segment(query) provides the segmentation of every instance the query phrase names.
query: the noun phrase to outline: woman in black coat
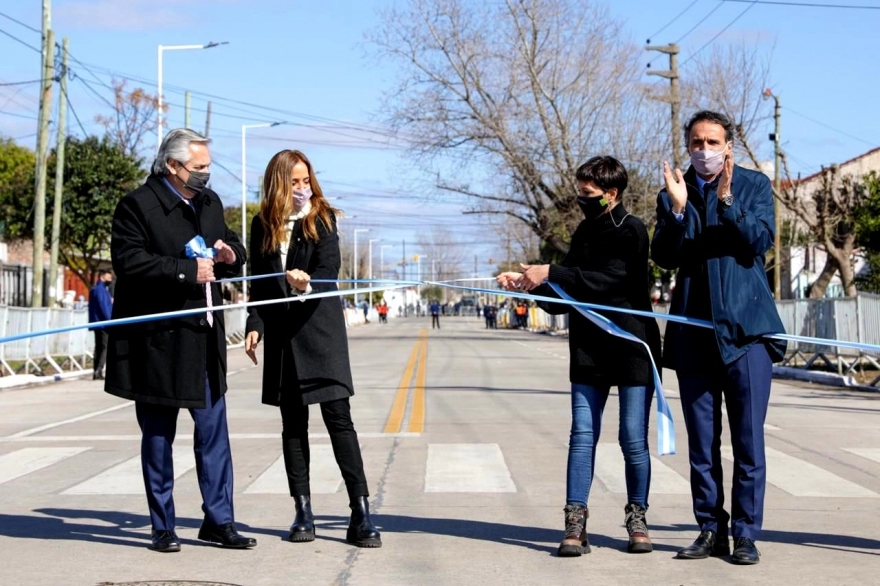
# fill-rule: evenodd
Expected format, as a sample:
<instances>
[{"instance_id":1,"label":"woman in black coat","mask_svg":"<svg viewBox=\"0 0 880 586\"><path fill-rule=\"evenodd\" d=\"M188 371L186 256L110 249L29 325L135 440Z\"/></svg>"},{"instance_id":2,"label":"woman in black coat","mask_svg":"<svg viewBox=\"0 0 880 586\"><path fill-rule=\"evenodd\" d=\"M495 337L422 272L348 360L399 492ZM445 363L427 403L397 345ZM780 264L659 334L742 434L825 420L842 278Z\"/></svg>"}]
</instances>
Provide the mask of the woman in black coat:
<instances>
[{"instance_id":1,"label":"woman in black coat","mask_svg":"<svg viewBox=\"0 0 880 586\"><path fill-rule=\"evenodd\" d=\"M620 405L620 426L619 441L624 455L628 502L625 508L625 522L629 537L628 552L641 553L653 551L645 519L651 472L647 435L654 380L650 357L642 344L611 336L574 309L562 304L540 304L548 313L569 313L570 377L572 385L572 423L569 449L565 514L566 532L558 551L560 557L577 556L590 551L586 532L587 506L603 412L611 386L618 386ZM577 202L585 216L573 235L569 251L560 264L526 266L523 273L501 273L497 282L510 289L521 288L545 296L556 296L546 281L556 284L578 301L651 312L648 283L648 235L644 224L626 211L621 201L628 179L624 166L613 157L594 157L577 170L578 194ZM647 343L655 357L660 357L660 337L656 319L607 311L605 316L618 326Z\"/></svg>"},{"instance_id":2,"label":"woman in black coat","mask_svg":"<svg viewBox=\"0 0 880 586\"><path fill-rule=\"evenodd\" d=\"M286 272L286 277L271 277L253 281L250 300L291 299L285 302L261 306L249 310L245 350L255 363L257 343L265 340L262 391L263 403L280 407L283 425L283 453L290 492L295 501L296 516L287 539L296 543L315 540L315 527L310 503L308 421L310 404L319 403L335 455L348 491L352 513L346 540L360 547L381 547L381 537L370 518L367 484L357 434L352 423L349 400L354 393L349 361L347 337L341 304L337 298L308 299L315 293L338 290L335 283L311 283L312 280L337 280L341 263L335 211L326 201L307 157L301 151L285 150L273 156L265 172L265 197L251 227L250 256L254 276Z\"/></svg>"}]
</instances>

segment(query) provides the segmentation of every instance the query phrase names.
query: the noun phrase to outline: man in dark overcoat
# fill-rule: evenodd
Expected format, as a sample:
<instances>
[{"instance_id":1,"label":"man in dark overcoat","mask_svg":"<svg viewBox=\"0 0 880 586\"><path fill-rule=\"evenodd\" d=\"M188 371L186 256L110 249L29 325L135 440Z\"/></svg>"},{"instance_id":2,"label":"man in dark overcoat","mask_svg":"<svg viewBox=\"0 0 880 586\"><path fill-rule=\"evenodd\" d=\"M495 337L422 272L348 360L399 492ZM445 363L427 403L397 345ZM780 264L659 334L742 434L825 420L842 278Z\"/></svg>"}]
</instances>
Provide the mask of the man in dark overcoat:
<instances>
[{"instance_id":1,"label":"man in dark overcoat","mask_svg":"<svg viewBox=\"0 0 880 586\"><path fill-rule=\"evenodd\" d=\"M124 197L115 209L111 240L112 267L117 276L112 318L127 318L198 308L207 310L193 315L110 328L105 391L135 402L137 419L142 432L141 453L143 472L152 526L152 549L163 552L180 551L180 543L175 531L172 448L180 408L188 408L195 424L194 445L197 474L203 500L204 519L198 538L231 548L252 548L257 542L241 535L235 530L232 498L233 476L225 403L227 360L223 311L207 311L211 306L222 305L222 294L215 280L240 274L247 254L238 237L227 228L219 195L207 188L211 159L207 139L192 130L175 129L165 137L146 183Z\"/></svg>"}]
</instances>

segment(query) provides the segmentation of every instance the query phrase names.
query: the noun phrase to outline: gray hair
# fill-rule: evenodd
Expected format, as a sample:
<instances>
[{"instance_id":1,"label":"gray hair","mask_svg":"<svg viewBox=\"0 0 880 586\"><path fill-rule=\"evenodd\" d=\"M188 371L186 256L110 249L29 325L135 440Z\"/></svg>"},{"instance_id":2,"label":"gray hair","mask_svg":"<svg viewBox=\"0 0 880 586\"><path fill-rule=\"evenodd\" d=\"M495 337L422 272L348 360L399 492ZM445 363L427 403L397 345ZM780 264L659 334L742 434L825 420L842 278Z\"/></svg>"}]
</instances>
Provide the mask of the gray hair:
<instances>
[{"instance_id":1,"label":"gray hair","mask_svg":"<svg viewBox=\"0 0 880 586\"><path fill-rule=\"evenodd\" d=\"M168 166L167 164L168 160L175 160L185 164L189 161L191 157L189 149L191 143L195 143L206 144L211 143L209 139L192 130L184 128L178 128L172 130L167 134L162 142L155 160L152 165L151 170L153 174L165 176L169 174Z\"/></svg>"}]
</instances>

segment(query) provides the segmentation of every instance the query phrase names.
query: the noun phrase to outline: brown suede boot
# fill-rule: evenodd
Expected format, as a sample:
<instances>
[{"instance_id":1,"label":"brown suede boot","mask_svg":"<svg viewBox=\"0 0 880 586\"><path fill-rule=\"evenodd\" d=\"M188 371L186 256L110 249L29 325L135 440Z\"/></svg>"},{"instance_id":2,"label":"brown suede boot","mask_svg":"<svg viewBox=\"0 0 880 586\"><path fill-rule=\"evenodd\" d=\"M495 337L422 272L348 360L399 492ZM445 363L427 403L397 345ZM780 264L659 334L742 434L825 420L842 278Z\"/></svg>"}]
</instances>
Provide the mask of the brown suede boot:
<instances>
[{"instance_id":1,"label":"brown suede boot","mask_svg":"<svg viewBox=\"0 0 880 586\"><path fill-rule=\"evenodd\" d=\"M591 552L586 531L586 525L589 514L587 508L583 506L575 504L569 504L564 507L565 519L565 534L563 539L558 548L558 557L577 557Z\"/></svg>"},{"instance_id":2,"label":"brown suede boot","mask_svg":"<svg viewBox=\"0 0 880 586\"><path fill-rule=\"evenodd\" d=\"M649 536L645 518L646 510L639 505L634 503L628 503L625 508L625 523L627 531L629 535L629 540L627 549L628 553L648 553L654 551Z\"/></svg>"}]
</instances>

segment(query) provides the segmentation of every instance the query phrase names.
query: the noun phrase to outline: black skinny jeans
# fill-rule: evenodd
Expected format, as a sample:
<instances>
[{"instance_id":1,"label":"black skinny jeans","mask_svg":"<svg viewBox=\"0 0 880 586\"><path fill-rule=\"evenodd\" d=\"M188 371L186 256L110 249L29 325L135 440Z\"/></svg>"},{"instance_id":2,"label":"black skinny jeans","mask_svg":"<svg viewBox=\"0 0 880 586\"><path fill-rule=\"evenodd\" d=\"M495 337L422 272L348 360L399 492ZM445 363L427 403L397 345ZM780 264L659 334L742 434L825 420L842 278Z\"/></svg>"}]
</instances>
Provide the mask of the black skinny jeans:
<instances>
[{"instance_id":1,"label":"black skinny jeans","mask_svg":"<svg viewBox=\"0 0 880 586\"><path fill-rule=\"evenodd\" d=\"M349 399L345 398L336 400L320 403L321 413L329 434L334 454L344 480L350 499L369 495L360 448L356 431L352 422ZM309 406L302 404L301 395L297 392L282 392L280 407L283 425L283 452L290 493L293 497L310 495L309 467L310 453L308 436Z\"/></svg>"}]
</instances>

